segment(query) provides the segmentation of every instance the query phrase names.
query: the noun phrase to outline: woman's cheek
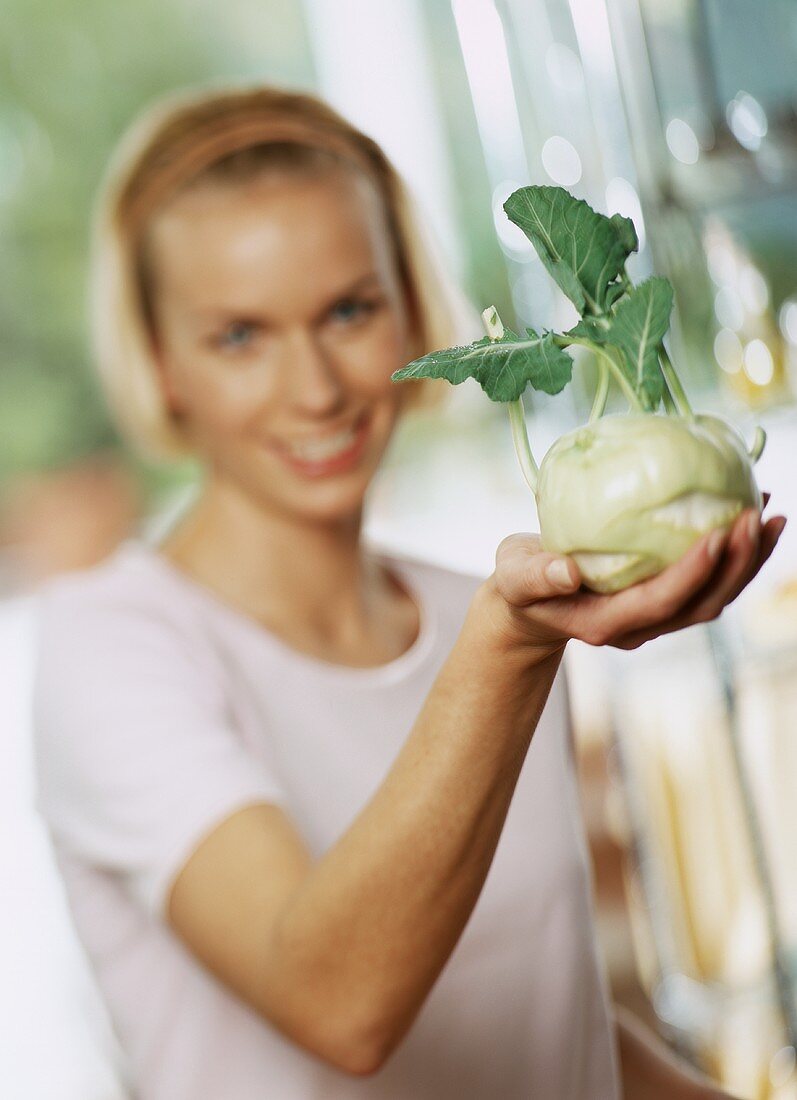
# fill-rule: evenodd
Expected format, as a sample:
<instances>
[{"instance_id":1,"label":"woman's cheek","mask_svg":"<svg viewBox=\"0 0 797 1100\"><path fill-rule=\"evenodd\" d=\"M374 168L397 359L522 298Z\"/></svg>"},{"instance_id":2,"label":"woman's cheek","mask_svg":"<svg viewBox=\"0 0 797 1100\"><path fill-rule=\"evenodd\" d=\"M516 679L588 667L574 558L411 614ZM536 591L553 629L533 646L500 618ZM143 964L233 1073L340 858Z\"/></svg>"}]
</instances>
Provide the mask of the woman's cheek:
<instances>
[{"instance_id":1,"label":"woman's cheek","mask_svg":"<svg viewBox=\"0 0 797 1100\"><path fill-rule=\"evenodd\" d=\"M222 385L209 376L203 384L192 386L191 392L186 394L183 404L183 419L196 440L212 447L213 443L240 434L243 425L251 414L253 402L244 392L239 392L227 385Z\"/></svg>"},{"instance_id":2,"label":"woman's cheek","mask_svg":"<svg viewBox=\"0 0 797 1100\"><path fill-rule=\"evenodd\" d=\"M357 357L358 374L373 396L381 396L398 389L391 381L392 374L404 364L407 344L402 327L396 322L392 321L376 328L367 342L364 341Z\"/></svg>"}]
</instances>

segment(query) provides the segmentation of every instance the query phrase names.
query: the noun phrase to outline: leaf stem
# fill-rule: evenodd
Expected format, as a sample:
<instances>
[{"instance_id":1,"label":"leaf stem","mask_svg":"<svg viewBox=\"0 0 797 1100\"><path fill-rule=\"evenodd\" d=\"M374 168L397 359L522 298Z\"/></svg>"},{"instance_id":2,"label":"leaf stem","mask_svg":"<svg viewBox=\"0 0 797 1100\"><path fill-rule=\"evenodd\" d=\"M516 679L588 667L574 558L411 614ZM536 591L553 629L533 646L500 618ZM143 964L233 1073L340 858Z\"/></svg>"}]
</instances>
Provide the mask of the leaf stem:
<instances>
[{"instance_id":1,"label":"leaf stem","mask_svg":"<svg viewBox=\"0 0 797 1100\"><path fill-rule=\"evenodd\" d=\"M604 413L608 396L609 386L609 372L604 362L598 363L599 377L598 384L589 418L589 423L592 423L601 417Z\"/></svg>"},{"instance_id":2,"label":"leaf stem","mask_svg":"<svg viewBox=\"0 0 797 1100\"><path fill-rule=\"evenodd\" d=\"M522 472L526 481L536 498L539 476L539 471L532 453L527 432L525 412L521 397L516 400L507 403L509 417L515 449Z\"/></svg>"},{"instance_id":3,"label":"leaf stem","mask_svg":"<svg viewBox=\"0 0 797 1100\"><path fill-rule=\"evenodd\" d=\"M539 475L539 471L531 450L527 431L524 407L521 396L518 399L507 404L514 446L523 475L532 492L536 496ZM483 311L482 318L487 335L492 340L500 339L504 334L504 327L495 307L491 306Z\"/></svg>"},{"instance_id":4,"label":"leaf stem","mask_svg":"<svg viewBox=\"0 0 797 1100\"><path fill-rule=\"evenodd\" d=\"M671 416L678 415L678 410L665 379L665 383L662 392L662 398L666 413Z\"/></svg>"},{"instance_id":5,"label":"leaf stem","mask_svg":"<svg viewBox=\"0 0 797 1100\"><path fill-rule=\"evenodd\" d=\"M625 395L632 409L636 412L642 413L644 410L638 396L628 382L623 371L617 364L613 356L602 348L597 348L597 354L605 360Z\"/></svg>"},{"instance_id":6,"label":"leaf stem","mask_svg":"<svg viewBox=\"0 0 797 1100\"><path fill-rule=\"evenodd\" d=\"M689 420L694 420L694 413L684 390L678 378L673 365L663 344L659 348L659 360L666 384L679 414Z\"/></svg>"},{"instance_id":7,"label":"leaf stem","mask_svg":"<svg viewBox=\"0 0 797 1100\"><path fill-rule=\"evenodd\" d=\"M640 413L645 412L639 400L637 395L628 381L622 369L617 363L612 353L607 349L586 338L568 336L553 340L559 346L564 347L575 345L586 347L603 360L634 411Z\"/></svg>"},{"instance_id":8,"label":"leaf stem","mask_svg":"<svg viewBox=\"0 0 797 1100\"><path fill-rule=\"evenodd\" d=\"M757 426L752 444L748 451L749 456L754 463L758 461L762 454L766 443L767 438L766 433L762 427Z\"/></svg>"}]
</instances>

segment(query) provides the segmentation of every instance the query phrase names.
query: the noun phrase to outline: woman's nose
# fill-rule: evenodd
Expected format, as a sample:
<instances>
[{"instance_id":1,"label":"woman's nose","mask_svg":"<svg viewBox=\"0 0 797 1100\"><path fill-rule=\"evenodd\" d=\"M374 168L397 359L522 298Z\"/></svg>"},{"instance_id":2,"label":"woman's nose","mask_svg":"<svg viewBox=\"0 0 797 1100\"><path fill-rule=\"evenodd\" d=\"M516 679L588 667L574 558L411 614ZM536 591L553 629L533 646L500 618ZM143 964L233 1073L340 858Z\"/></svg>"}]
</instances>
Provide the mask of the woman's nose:
<instances>
[{"instance_id":1,"label":"woman's nose","mask_svg":"<svg viewBox=\"0 0 797 1100\"><path fill-rule=\"evenodd\" d=\"M285 365L285 391L293 406L305 412L319 415L337 411L344 401L345 389L337 366L332 357L323 347L319 339L312 333L303 331L293 334L288 343L288 353Z\"/></svg>"}]
</instances>

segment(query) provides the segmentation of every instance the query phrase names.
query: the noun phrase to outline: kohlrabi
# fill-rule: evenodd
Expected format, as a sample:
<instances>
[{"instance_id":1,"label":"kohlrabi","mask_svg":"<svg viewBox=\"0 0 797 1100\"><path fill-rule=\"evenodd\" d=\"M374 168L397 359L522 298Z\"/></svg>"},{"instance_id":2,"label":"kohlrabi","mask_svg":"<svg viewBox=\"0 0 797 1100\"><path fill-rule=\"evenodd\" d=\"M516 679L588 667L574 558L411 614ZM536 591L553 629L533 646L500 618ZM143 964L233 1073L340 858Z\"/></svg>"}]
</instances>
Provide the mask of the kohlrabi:
<instances>
[{"instance_id":1,"label":"kohlrabi","mask_svg":"<svg viewBox=\"0 0 797 1100\"><path fill-rule=\"evenodd\" d=\"M734 428L717 417L694 415L663 344L673 303L672 285L664 278L652 277L634 287L625 270L626 258L639 247L633 223L622 216L605 217L561 188L531 186L516 190L503 206L509 218L526 233L553 279L575 305L582 319L566 333L526 331L520 336L504 328L493 306L483 312L487 336L467 346L438 350L407 365L393 376L395 381L442 377L455 385L474 377L492 400L507 403L516 451L526 479L536 498L542 541L546 550L574 556L587 586L599 592L614 592L656 573L682 556L697 539L714 528L728 528L744 508L761 508L761 496L751 469L763 449L764 435L760 428L750 451ZM554 395L571 380L572 360L565 349L582 345L595 353L599 366L599 380L588 424L560 438L549 450L538 469L529 446L522 400L527 385ZM603 416L611 380L628 401L629 414Z\"/></svg>"}]
</instances>

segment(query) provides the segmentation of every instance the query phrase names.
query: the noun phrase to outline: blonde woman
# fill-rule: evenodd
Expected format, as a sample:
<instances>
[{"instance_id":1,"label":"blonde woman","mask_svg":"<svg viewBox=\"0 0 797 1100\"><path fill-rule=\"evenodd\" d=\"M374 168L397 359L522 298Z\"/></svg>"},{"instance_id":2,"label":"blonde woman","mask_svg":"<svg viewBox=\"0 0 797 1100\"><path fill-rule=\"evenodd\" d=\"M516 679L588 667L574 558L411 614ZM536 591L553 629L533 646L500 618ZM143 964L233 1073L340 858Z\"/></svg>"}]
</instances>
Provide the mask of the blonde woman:
<instances>
[{"instance_id":1,"label":"blonde woman","mask_svg":"<svg viewBox=\"0 0 797 1100\"><path fill-rule=\"evenodd\" d=\"M392 386L390 374L410 358L456 338L454 307L418 230L404 186L378 147L313 97L260 88L209 93L168 102L137 125L120 148L99 207L94 265L94 318L101 374L120 425L146 453L199 456L206 474L197 503L156 546L133 539L100 567L55 582L45 593L35 711L41 796L74 917L130 1063L132 1087L140 1100L530 1100L717 1097L613 1019L596 955L587 861L569 754L560 661L568 638L624 647L717 615L755 573L774 546L781 523L745 514L726 541L709 539L661 576L611 598L583 592L574 562L544 553L533 535L516 535L499 546L495 572L486 582L371 551L360 536L364 497L412 389Z\"/></svg>"}]
</instances>

